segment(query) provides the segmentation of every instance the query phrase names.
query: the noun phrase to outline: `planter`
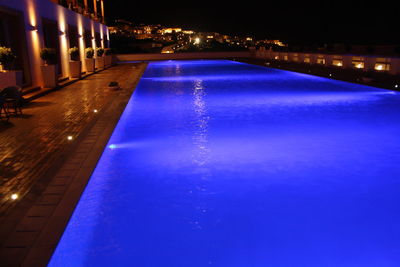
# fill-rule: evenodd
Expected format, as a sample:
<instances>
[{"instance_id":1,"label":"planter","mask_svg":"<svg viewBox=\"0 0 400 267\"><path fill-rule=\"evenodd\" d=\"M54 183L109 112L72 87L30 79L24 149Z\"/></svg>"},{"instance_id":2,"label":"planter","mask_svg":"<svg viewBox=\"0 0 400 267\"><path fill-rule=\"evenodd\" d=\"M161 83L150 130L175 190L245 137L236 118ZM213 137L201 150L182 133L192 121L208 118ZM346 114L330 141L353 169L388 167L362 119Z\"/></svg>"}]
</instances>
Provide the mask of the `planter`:
<instances>
[{"instance_id":1,"label":"planter","mask_svg":"<svg viewBox=\"0 0 400 267\"><path fill-rule=\"evenodd\" d=\"M105 67L105 61L104 57L99 57L95 58L95 61L96 69L104 69Z\"/></svg>"},{"instance_id":2,"label":"planter","mask_svg":"<svg viewBox=\"0 0 400 267\"><path fill-rule=\"evenodd\" d=\"M108 67L112 65L112 55L106 55L105 58L105 66Z\"/></svg>"},{"instance_id":3,"label":"planter","mask_svg":"<svg viewBox=\"0 0 400 267\"><path fill-rule=\"evenodd\" d=\"M81 78L81 70L82 66L81 61L71 61L69 62L70 66L70 77L73 78Z\"/></svg>"},{"instance_id":4,"label":"planter","mask_svg":"<svg viewBox=\"0 0 400 267\"><path fill-rule=\"evenodd\" d=\"M22 86L22 71L3 71L1 72L0 73L0 90L6 87L11 86Z\"/></svg>"},{"instance_id":5,"label":"planter","mask_svg":"<svg viewBox=\"0 0 400 267\"><path fill-rule=\"evenodd\" d=\"M86 68L86 72L94 72L95 70L95 60L92 58L86 58L85 60Z\"/></svg>"},{"instance_id":6,"label":"planter","mask_svg":"<svg viewBox=\"0 0 400 267\"><path fill-rule=\"evenodd\" d=\"M44 65L46 66L41 66L41 70L43 79L43 87L48 88L53 88L57 86L57 65Z\"/></svg>"}]
</instances>

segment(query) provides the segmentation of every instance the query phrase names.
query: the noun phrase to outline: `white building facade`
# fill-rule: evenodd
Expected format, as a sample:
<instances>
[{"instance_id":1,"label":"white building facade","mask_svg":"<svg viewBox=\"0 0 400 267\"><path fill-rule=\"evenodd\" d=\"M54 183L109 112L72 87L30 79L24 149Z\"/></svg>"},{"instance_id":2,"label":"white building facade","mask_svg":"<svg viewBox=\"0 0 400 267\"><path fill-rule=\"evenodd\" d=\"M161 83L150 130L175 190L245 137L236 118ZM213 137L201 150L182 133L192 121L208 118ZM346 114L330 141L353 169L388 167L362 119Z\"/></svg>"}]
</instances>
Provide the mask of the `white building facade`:
<instances>
[{"instance_id":1,"label":"white building facade","mask_svg":"<svg viewBox=\"0 0 400 267\"><path fill-rule=\"evenodd\" d=\"M83 72L86 68L85 63L85 48L90 47L94 48L99 47L105 48L109 47L109 33L108 28L104 23L104 7L103 0L84 0L84 5L75 0L0 0L0 46L10 47L16 56L15 65L15 70L21 70L23 75L22 86L43 86L43 79L40 66L44 64L40 57L40 51L44 48L53 48L56 52L58 78L69 77L70 73L69 60L70 62L69 48L76 47L79 49ZM93 1L91 8L87 1Z\"/></svg>"}]
</instances>

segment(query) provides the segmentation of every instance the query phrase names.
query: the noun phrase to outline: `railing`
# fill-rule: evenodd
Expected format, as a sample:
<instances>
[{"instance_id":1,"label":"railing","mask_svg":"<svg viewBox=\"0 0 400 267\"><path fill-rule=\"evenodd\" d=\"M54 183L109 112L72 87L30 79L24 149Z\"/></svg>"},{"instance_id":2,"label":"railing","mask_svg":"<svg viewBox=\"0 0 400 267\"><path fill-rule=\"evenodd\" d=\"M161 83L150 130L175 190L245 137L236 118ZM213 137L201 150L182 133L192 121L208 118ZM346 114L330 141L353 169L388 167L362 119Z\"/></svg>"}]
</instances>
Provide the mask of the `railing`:
<instances>
[{"instance_id":1,"label":"railing","mask_svg":"<svg viewBox=\"0 0 400 267\"><path fill-rule=\"evenodd\" d=\"M75 12L83 15L93 20L98 21L104 23L105 21L103 17L102 16L101 12L97 12L97 15L95 11L88 7L85 8L84 4L79 2L76 2L75 6L71 1L65 0L58 0L58 4L66 8Z\"/></svg>"},{"instance_id":2,"label":"railing","mask_svg":"<svg viewBox=\"0 0 400 267\"><path fill-rule=\"evenodd\" d=\"M343 55L334 54L310 53L288 52L279 52L263 49L258 49L254 55L258 58L263 58L271 60L285 61L294 63L313 64L324 66L333 66L338 68L353 69L358 69L367 71L386 72L395 75L400 74L400 57L386 57L371 55L351 55L347 54Z\"/></svg>"}]
</instances>

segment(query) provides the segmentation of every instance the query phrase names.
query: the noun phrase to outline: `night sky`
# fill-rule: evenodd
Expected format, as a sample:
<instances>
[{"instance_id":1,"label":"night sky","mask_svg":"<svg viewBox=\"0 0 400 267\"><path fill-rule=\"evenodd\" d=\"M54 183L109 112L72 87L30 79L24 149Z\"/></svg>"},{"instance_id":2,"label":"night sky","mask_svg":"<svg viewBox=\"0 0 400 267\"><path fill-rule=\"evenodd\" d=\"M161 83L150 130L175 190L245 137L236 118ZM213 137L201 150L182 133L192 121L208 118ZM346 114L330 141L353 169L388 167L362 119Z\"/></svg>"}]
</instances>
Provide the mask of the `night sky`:
<instances>
[{"instance_id":1,"label":"night sky","mask_svg":"<svg viewBox=\"0 0 400 267\"><path fill-rule=\"evenodd\" d=\"M247 35L254 36L259 39L280 39L289 43L298 44L346 43L357 44L400 44L400 35L398 30L394 31L390 29L400 25L399 10L389 1L376 1L372 4L368 4L367 1L319 1L315 2L305 1L262 1L267 5L263 7L259 6L258 1L246 1L236 2L230 0L230 4L224 5L219 1L188 1L184 3L169 0L162 3L149 1L111 0L106 0L106 14L109 22L116 18L128 19L136 24L142 23L149 24L161 24L165 26L175 26L198 31L207 31L233 35Z\"/></svg>"}]
</instances>

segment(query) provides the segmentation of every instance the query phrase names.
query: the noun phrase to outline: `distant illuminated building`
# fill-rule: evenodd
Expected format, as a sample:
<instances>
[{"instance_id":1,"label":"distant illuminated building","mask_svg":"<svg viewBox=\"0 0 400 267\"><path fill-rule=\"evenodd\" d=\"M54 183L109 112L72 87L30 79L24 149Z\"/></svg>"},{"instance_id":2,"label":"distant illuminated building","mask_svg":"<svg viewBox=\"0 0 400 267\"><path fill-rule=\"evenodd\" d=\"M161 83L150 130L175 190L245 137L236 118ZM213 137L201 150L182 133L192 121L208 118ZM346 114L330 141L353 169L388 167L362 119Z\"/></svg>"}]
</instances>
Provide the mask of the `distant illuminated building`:
<instances>
[{"instance_id":1,"label":"distant illuminated building","mask_svg":"<svg viewBox=\"0 0 400 267\"><path fill-rule=\"evenodd\" d=\"M178 33L182 31L182 29L180 28L165 28L160 30L161 32L161 34L165 34Z\"/></svg>"}]
</instances>

